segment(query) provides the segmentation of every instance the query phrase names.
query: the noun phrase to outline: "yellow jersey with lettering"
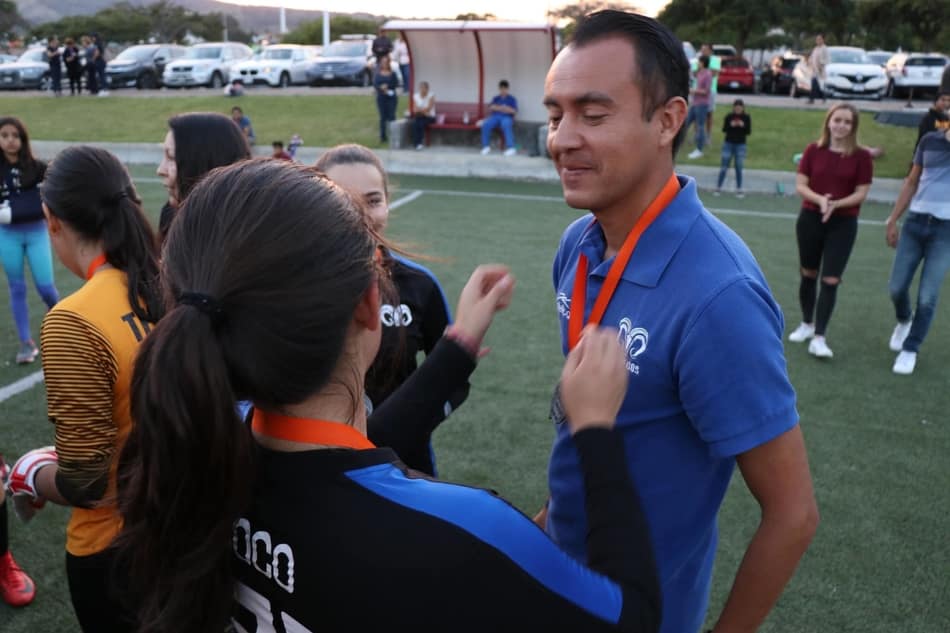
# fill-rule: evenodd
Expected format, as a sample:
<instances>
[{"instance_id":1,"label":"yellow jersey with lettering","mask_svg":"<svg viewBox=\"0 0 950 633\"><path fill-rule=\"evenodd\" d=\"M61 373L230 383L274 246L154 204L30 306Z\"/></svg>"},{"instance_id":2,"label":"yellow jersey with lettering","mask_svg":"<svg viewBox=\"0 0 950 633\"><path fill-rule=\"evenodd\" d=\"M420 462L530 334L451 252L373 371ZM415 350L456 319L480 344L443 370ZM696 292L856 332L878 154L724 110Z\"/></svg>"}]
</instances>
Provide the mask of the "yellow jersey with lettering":
<instances>
[{"instance_id":1,"label":"yellow jersey with lettering","mask_svg":"<svg viewBox=\"0 0 950 633\"><path fill-rule=\"evenodd\" d=\"M41 349L47 392L49 418L55 429L55 443L59 459L56 481L58 490L74 507L67 531L66 550L74 556L86 556L103 551L115 538L122 525L116 506L116 471L119 452L131 428L130 389L135 354L151 325L134 316L128 297L127 277L123 271L107 268L100 270L76 292L58 303L44 318L41 333Z\"/></svg>"}]
</instances>

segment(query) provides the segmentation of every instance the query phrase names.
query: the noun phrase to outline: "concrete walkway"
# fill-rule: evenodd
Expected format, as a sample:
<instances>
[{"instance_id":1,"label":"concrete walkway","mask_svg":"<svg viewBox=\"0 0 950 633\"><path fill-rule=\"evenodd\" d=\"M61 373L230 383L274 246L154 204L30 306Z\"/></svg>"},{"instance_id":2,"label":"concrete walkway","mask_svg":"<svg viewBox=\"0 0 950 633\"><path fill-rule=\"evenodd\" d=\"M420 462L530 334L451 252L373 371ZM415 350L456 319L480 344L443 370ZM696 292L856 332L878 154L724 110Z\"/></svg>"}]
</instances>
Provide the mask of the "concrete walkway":
<instances>
[{"instance_id":1,"label":"concrete walkway","mask_svg":"<svg viewBox=\"0 0 950 633\"><path fill-rule=\"evenodd\" d=\"M496 154L481 156L476 149L462 148L445 149L440 148L421 151L380 149L376 151L390 174L514 180L557 183L559 180L551 161L547 158L522 156L506 157ZM787 171L744 169L744 189L750 193L773 193L795 194L795 173L791 168ZM158 165L163 155L160 143L88 143L109 150L129 165ZM892 203L897 199L903 180L890 178L874 178L868 200L885 203ZM694 177L701 189L714 189L719 168L679 163L676 172ZM32 141L33 150L42 158L49 159L64 148L75 143L59 141ZM303 147L298 150L297 159L306 164L313 164L325 148ZM270 154L270 147L255 147L255 154L265 156ZM735 187L732 178L735 172L731 170L725 187Z\"/></svg>"}]
</instances>

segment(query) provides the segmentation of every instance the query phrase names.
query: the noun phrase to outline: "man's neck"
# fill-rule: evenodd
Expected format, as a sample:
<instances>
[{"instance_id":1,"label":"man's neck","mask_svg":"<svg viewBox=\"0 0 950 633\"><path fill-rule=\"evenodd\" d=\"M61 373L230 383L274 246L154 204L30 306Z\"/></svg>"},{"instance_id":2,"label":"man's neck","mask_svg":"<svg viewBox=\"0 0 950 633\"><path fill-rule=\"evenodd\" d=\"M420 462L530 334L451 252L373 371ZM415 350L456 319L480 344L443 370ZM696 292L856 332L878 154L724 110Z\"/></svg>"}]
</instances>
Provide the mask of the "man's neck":
<instances>
[{"instance_id":1,"label":"man's neck","mask_svg":"<svg viewBox=\"0 0 950 633\"><path fill-rule=\"evenodd\" d=\"M616 256L628 235L650 204L662 191L672 173L672 166L669 171L665 170L658 170L645 181L636 193L622 202L602 211L593 211L594 215L604 234L606 243L604 261Z\"/></svg>"}]
</instances>

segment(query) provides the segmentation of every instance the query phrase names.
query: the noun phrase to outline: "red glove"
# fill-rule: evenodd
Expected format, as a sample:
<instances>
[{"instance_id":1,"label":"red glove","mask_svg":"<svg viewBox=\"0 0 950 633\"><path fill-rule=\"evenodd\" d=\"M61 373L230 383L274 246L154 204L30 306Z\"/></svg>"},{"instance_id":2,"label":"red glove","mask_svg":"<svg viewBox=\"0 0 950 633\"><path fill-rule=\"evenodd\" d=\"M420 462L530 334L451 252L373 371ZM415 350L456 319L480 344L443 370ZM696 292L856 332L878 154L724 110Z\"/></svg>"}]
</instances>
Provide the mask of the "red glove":
<instances>
[{"instance_id":1,"label":"red glove","mask_svg":"<svg viewBox=\"0 0 950 633\"><path fill-rule=\"evenodd\" d=\"M35 487L35 478L40 469L46 466L57 464L58 460L57 454L53 445L33 450L20 457L14 465L6 482L6 491L13 496L14 511L23 522L29 521L45 504L45 499L39 496Z\"/></svg>"}]
</instances>

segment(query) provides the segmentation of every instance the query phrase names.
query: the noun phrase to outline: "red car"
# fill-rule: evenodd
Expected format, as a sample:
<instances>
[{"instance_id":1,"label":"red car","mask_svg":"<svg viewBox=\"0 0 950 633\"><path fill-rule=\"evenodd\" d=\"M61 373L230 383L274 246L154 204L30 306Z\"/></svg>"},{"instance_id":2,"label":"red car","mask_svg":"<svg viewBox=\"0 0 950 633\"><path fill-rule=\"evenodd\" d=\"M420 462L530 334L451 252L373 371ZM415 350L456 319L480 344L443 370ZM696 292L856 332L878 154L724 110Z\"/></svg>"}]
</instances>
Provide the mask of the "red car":
<instances>
[{"instance_id":1,"label":"red car","mask_svg":"<svg viewBox=\"0 0 950 633\"><path fill-rule=\"evenodd\" d=\"M744 57L723 57L720 72L718 76L718 91L725 91L730 90L737 91L746 91L753 92L755 84L754 74L750 64Z\"/></svg>"}]
</instances>

